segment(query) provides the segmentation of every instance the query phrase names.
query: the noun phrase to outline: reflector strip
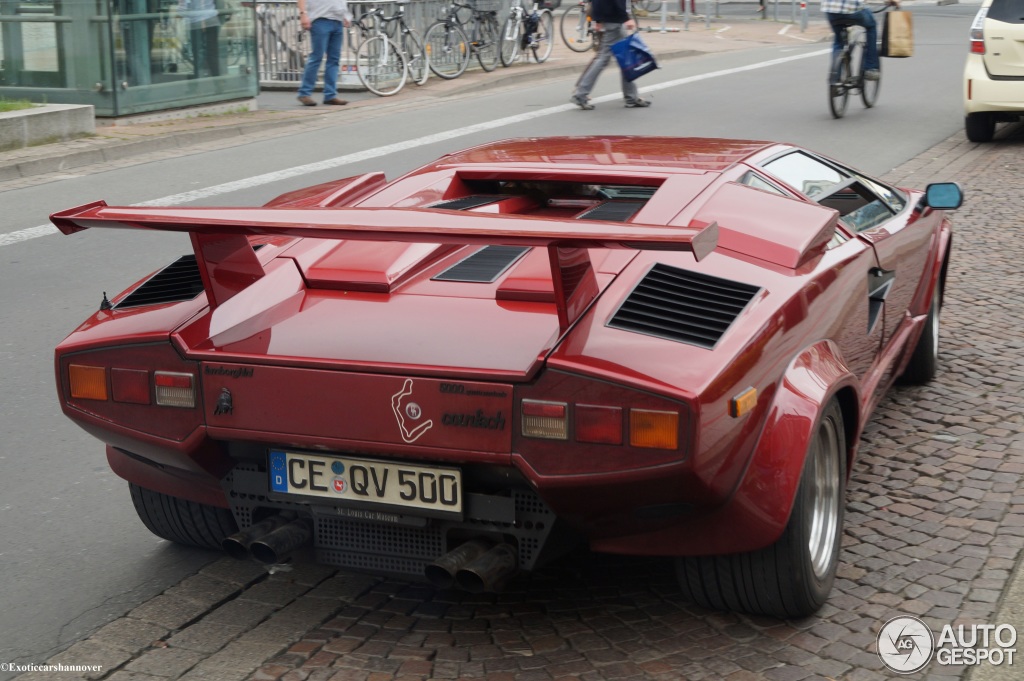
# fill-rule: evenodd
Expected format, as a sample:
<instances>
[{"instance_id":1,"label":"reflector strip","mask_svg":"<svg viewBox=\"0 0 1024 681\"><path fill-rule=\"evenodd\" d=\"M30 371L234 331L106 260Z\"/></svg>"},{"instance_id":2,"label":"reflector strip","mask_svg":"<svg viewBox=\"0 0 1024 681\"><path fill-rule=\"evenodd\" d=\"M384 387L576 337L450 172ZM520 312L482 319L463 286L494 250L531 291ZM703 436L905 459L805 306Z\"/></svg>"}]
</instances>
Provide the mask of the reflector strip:
<instances>
[{"instance_id":1,"label":"reflector strip","mask_svg":"<svg viewBox=\"0 0 1024 681\"><path fill-rule=\"evenodd\" d=\"M749 412L756 406L757 400L757 390L751 387L730 400L729 409L730 416L734 417L739 417Z\"/></svg>"},{"instance_id":2,"label":"reflector strip","mask_svg":"<svg viewBox=\"0 0 1024 681\"><path fill-rule=\"evenodd\" d=\"M99 367L79 365L69 365L69 383L72 398L80 399L107 400L108 396L105 367Z\"/></svg>"},{"instance_id":3,"label":"reflector strip","mask_svg":"<svg viewBox=\"0 0 1024 681\"><path fill-rule=\"evenodd\" d=\"M630 413L630 445L643 448L678 449L679 413L672 412L632 409Z\"/></svg>"}]
</instances>

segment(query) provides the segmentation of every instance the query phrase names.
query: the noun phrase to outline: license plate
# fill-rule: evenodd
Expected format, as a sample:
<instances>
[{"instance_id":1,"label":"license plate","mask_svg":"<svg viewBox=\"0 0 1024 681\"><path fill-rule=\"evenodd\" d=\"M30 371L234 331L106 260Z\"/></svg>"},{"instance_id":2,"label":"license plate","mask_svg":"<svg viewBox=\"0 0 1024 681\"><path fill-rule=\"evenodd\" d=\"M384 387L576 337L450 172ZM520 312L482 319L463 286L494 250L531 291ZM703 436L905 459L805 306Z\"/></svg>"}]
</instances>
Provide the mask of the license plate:
<instances>
[{"instance_id":1,"label":"license plate","mask_svg":"<svg viewBox=\"0 0 1024 681\"><path fill-rule=\"evenodd\" d=\"M270 490L279 493L320 497L381 507L415 509L448 515L462 513L461 473L458 469L431 467L364 459L275 450L269 453Z\"/></svg>"}]
</instances>

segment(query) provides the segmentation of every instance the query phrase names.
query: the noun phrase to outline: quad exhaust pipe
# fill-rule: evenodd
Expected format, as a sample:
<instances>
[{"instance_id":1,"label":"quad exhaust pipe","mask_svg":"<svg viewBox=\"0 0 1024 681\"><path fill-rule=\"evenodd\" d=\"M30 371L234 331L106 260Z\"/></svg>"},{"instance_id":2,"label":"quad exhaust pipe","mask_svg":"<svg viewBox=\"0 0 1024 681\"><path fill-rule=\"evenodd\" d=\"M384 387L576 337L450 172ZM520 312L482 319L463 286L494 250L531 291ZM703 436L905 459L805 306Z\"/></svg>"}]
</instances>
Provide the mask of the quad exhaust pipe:
<instances>
[{"instance_id":1,"label":"quad exhaust pipe","mask_svg":"<svg viewBox=\"0 0 1024 681\"><path fill-rule=\"evenodd\" d=\"M425 576L436 588L450 588L455 585L473 593L495 592L500 590L517 569L517 550L507 542L492 545L482 540L471 540L459 546L440 557L425 568Z\"/></svg>"},{"instance_id":2,"label":"quad exhaust pipe","mask_svg":"<svg viewBox=\"0 0 1024 681\"><path fill-rule=\"evenodd\" d=\"M297 518L291 513L283 513L270 517L248 528L228 537L222 542L222 546L229 556L238 559L252 558L262 563L270 565L282 562L294 552L312 539L312 521L306 518Z\"/></svg>"}]
</instances>

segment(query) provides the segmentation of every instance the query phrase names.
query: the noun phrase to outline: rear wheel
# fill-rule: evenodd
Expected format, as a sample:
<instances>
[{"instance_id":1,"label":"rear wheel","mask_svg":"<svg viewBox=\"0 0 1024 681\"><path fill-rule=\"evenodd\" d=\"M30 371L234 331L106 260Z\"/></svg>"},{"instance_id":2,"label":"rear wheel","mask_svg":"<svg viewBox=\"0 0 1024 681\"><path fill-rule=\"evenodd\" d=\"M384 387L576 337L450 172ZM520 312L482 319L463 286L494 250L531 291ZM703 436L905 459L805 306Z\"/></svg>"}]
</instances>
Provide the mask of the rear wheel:
<instances>
[{"instance_id":1,"label":"rear wheel","mask_svg":"<svg viewBox=\"0 0 1024 681\"><path fill-rule=\"evenodd\" d=\"M829 105L832 116L837 119L842 118L845 114L849 97L849 91L848 82L850 75L850 65L848 56L844 54L837 61L834 67L834 75L832 81L829 86Z\"/></svg>"},{"instance_id":2,"label":"rear wheel","mask_svg":"<svg viewBox=\"0 0 1024 681\"><path fill-rule=\"evenodd\" d=\"M590 29L590 23L587 15L583 10L583 6L577 5L568 9L562 16L560 22L560 32L563 40L570 49L576 52L585 52L591 48L594 41L594 36Z\"/></svg>"},{"instance_id":3,"label":"rear wheel","mask_svg":"<svg viewBox=\"0 0 1024 681\"><path fill-rule=\"evenodd\" d=\"M454 79L461 75L467 68L470 56L468 39L463 31L455 25L440 21L432 25L427 31L424 37L424 41L428 56L429 69L440 77L446 79Z\"/></svg>"},{"instance_id":4,"label":"rear wheel","mask_svg":"<svg viewBox=\"0 0 1024 681\"><path fill-rule=\"evenodd\" d=\"M990 113L985 112L983 113L972 113L967 115L965 119L965 133L969 141L980 143L985 143L989 142L993 139L995 130L995 117Z\"/></svg>"},{"instance_id":5,"label":"rear wheel","mask_svg":"<svg viewBox=\"0 0 1024 681\"><path fill-rule=\"evenodd\" d=\"M519 53L521 24L516 14L512 13L507 18L502 29L500 41L500 59L503 66L508 67L515 61Z\"/></svg>"},{"instance_id":6,"label":"rear wheel","mask_svg":"<svg viewBox=\"0 0 1024 681\"><path fill-rule=\"evenodd\" d=\"M554 37L553 14L548 10L542 10L539 15L539 19L536 31L532 36L530 45L535 59L537 63L542 63L548 59L552 51Z\"/></svg>"},{"instance_id":7,"label":"rear wheel","mask_svg":"<svg viewBox=\"0 0 1024 681\"><path fill-rule=\"evenodd\" d=\"M478 61L484 71L491 72L497 67L499 60L500 31L495 17L489 16L480 22L475 49Z\"/></svg>"},{"instance_id":8,"label":"rear wheel","mask_svg":"<svg viewBox=\"0 0 1024 681\"><path fill-rule=\"evenodd\" d=\"M136 511L143 524L155 535L176 543L200 548L220 550L224 539L239 530L229 510L176 498L130 484L131 497Z\"/></svg>"},{"instance_id":9,"label":"rear wheel","mask_svg":"<svg viewBox=\"0 0 1024 681\"><path fill-rule=\"evenodd\" d=\"M359 79L368 90L379 96L389 96L401 91L407 77L406 65L400 49L391 39L381 35L370 38L359 45L356 54L356 68Z\"/></svg>"},{"instance_id":10,"label":"rear wheel","mask_svg":"<svg viewBox=\"0 0 1024 681\"><path fill-rule=\"evenodd\" d=\"M871 109L877 101L881 81L880 78L877 80L863 80L861 87L861 96L864 106ZM879 72L881 71L881 67L879 67Z\"/></svg>"},{"instance_id":11,"label":"rear wheel","mask_svg":"<svg viewBox=\"0 0 1024 681\"><path fill-rule=\"evenodd\" d=\"M683 592L694 602L705 607L785 618L803 617L814 613L824 604L831 590L837 570L843 517L846 471L846 453L844 423L838 403L832 399L825 408L810 442L801 478L789 519L781 537L773 545L754 552L713 557L683 557L676 560L677 575Z\"/></svg>"}]
</instances>

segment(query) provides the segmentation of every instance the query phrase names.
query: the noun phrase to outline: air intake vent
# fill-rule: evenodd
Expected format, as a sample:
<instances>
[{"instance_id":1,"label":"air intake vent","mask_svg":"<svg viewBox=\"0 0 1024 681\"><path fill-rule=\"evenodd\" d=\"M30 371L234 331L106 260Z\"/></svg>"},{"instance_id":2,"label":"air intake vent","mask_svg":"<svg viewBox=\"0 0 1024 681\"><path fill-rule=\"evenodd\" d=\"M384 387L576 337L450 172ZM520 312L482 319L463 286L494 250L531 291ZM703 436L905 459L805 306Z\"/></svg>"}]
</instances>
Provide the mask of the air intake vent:
<instances>
[{"instance_id":1,"label":"air intake vent","mask_svg":"<svg viewBox=\"0 0 1024 681\"><path fill-rule=\"evenodd\" d=\"M194 254L182 257L153 276L119 303L115 306L118 309L191 300L204 291L203 284Z\"/></svg>"},{"instance_id":2,"label":"air intake vent","mask_svg":"<svg viewBox=\"0 0 1024 681\"><path fill-rule=\"evenodd\" d=\"M429 208L452 210L465 210L493 203L506 197L496 196L474 195L446 201L429 206Z\"/></svg>"},{"instance_id":3,"label":"air intake vent","mask_svg":"<svg viewBox=\"0 0 1024 681\"><path fill-rule=\"evenodd\" d=\"M522 247L498 246L487 246L474 253L435 277L432 280L480 283L490 283L494 281L530 249Z\"/></svg>"},{"instance_id":4,"label":"air intake vent","mask_svg":"<svg viewBox=\"0 0 1024 681\"><path fill-rule=\"evenodd\" d=\"M591 209L577 216L576 219L582 219L602 221L625 222L629 220L643 206L645 202L639 201L608 201L598 205Z\"/></svg>"},{"instance_id":5,"label":"air intake vent","mask_svg":"<svg viewBox=\"0 0 1024 681\"><path fill-rule=\"evenodd\" d=\"M759 291L758 287L699 274L657 263L630 294L609 322L608 326L712 349L736 318Z\"/></svg>"}]
</instances>

